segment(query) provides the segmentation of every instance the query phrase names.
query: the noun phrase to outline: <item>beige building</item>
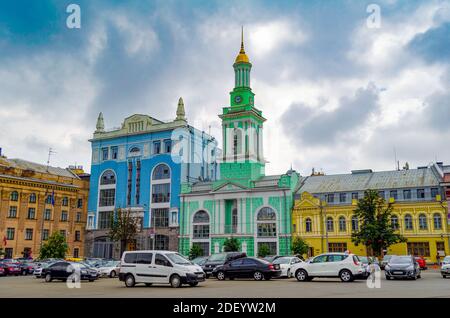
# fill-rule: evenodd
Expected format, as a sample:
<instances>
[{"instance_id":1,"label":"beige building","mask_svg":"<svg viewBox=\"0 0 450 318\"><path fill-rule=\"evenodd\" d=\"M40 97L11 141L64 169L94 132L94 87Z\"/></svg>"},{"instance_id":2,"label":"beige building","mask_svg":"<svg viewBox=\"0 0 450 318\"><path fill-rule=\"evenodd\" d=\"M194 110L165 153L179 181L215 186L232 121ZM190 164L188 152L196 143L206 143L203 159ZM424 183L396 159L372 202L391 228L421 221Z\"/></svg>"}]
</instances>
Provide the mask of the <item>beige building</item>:
<instances>
[{"instance_id":1,"label":"beige building","mask_svg":"<svg viewBox=\"0 0 450 318\"><path fill-rule=\"evenodd\" d=\"M41 245L46 242L49 236L56 231L60 231L65 236L69 246L67 257L84 257L84 236L87 214L87 202L89 186L89 175L84 173L81 167L70 167L66 169L46 166L19 159L8 159L0 156L0 247L5 253L5 258L32 257L38 257Z\"/></svg>"}]
</instances>

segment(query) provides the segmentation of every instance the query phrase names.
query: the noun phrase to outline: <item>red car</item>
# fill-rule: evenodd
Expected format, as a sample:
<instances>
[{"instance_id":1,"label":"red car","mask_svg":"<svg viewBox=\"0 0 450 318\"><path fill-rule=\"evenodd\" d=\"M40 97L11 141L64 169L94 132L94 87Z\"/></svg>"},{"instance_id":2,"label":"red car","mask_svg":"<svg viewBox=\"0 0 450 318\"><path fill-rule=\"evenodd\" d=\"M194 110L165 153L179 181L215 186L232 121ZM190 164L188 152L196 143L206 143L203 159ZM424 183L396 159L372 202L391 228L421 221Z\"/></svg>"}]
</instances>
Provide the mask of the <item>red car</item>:
<instances>
[{"instance_id":1,"label":"red car","mask_svg":"<svg viewBox=\"0 0 450 318\"><path fill-rule=\"evenodd\" d=\"M6 276L5 270L1 264L0 265L0 276Z\"/></svg>"},{"instance_id":2,"label":"red car","mask_svg":"<svg viewBox=\"0 0 450 318\"><path fill-rule=\"evenodd\" d=\"M426 260L422 257L415 257L416 262L418 263L421 270L423 270L427 269Z\"/></svg>"},{"instance_id":3,"label":"red car","mask_svg":"<svg viewBox=\"0 0 450 318\"><path fill-rule=\"evenodd\" d=\"M3 270L4 268L5 275L13 275L17 276L21 274L21 269L19 265L17 263L13 262L3 262L2 264Z\"/></svg>"}]
</instances>

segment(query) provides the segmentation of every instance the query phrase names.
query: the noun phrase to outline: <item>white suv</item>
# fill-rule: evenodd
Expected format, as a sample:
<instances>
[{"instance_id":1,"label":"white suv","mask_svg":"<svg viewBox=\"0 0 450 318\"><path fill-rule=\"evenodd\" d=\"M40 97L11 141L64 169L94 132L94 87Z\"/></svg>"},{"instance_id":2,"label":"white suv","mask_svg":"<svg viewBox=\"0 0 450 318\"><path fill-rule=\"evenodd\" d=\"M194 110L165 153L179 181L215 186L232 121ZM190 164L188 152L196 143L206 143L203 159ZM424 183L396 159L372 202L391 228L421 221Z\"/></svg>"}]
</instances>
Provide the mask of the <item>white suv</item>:
<instances>
[{"instance_id":1,"label":"white suv","mask_svg":"<svg viewBox=\"0 0 450 318\"><path fill-rule=\"evenodd\" d=\"M306 262L297 263L291 266L290 272L294 274L298 281L310 281L315 277L339 277L344 282L350 282L357 278L364 278L366 274L366 271L356 255L345 253L326 253L315 257Z\"/></svg>"},{"instance_id":2,"label":"white suv","mask_svg":"<svg viewBox=\"0 0 450 318\"><path fill-rule=\"evenodd\" d=\"M184 257L176 252L156 250L151 250L147 251L128 251L123 253L119 270L119 280L125 282L126 287L132 287L137 283L145 283L148 287L154 283L171 284L172 287L181 287L182 284L188 284L193 287L198 285L198 282L205 281L205 274L201 267L192 263Z\"/></svg>"}]
</instances>

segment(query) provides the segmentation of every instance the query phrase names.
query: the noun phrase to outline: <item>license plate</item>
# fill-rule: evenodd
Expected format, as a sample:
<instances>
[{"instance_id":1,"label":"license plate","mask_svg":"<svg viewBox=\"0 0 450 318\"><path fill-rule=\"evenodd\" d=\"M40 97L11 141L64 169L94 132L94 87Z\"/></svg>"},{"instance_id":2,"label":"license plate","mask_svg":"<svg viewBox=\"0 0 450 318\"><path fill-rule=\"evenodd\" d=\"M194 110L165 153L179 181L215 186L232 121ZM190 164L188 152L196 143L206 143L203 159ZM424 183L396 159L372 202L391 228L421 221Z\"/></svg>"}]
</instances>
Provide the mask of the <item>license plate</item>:
<instances>
[{"instance_id":1,"label":"license plate","mask_svg":"<svg viewBox=\"0 0 450 318\"><path fill-rule=\"evenodd\" d=\"M203 274L198 274L197 277L199 278L203 278Z\"/></svg>"},{"instance_id":2,"label":"license plate","mask_svg":"<svg viewBox=\"0 0 450 318\"><path fill-rule=\"evenodd\" d=\"M403 274L403 272L399 271L394 271L393 274Z\"/></svg>"},{"instance_id":3,"label":"license plate","mask_svg":"<svg viewBox=\"0 0 450 318\"><path fill-rule=\"evenodd\" d=\"M280 266L277 264L273 266L275 267L274 268L278 270L279 268L280 270Z\"/></svg>"}]
</instances>

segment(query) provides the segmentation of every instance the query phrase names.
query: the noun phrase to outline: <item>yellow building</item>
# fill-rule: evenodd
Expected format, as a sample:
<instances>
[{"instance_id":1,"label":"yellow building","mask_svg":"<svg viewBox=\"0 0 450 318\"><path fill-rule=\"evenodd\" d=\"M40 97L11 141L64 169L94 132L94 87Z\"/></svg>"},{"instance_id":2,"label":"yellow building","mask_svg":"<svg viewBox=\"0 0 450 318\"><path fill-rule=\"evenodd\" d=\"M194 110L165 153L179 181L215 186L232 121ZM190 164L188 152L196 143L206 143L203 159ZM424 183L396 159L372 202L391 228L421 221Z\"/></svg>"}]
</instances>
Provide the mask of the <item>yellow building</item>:
<instances>
[{"instance_id":1,"label":"yellow building","mask_svg":"<svg viewBox=\"0 0 450 318\"><path fill-rule=\"evenodd\" d=\"M435 263L438 254L442 257L450 254L449 247L449 232L447 217L447 202L443 199L443 189L439 185L441 178L437 165L405 170L377 172L366 170L354 171L350 174L334 175L313 175L302 180L302 186L298 189L292 215L293 229L293 237L299 236L306 240L310 246L309 257L325 252L342 252L347 250L359 255L366 255L366 247L361 245L355 246L351 240L351 233L359 227L358 221L353 214L358 199L363 196L364 190L371 189L378 190L380 195L393 204L393 212L391 223L400 233L407 238L407 242L391 245L385 253L401 255L408 254L425 257L428 262Z\"/></svg>"},{"instance_id":2,"label":"yellow building","mask_svg":"<svg viewBox=\"0 0 450 318\"><path fill-rule=\"evenodd\" d=\"M84 255L84 236L87 214L87 203L89 184L89 175L83 173L79 166L66 169L50 167L18 159L8 159L0 156L0 246L6 254L4 258L33 257L38 257L41 246L53 232L58 231L65 235L69 246L69 250L67 256L80 257Z\"/></svg>"}]
</instances>

